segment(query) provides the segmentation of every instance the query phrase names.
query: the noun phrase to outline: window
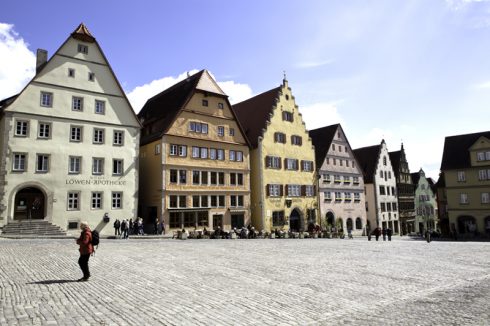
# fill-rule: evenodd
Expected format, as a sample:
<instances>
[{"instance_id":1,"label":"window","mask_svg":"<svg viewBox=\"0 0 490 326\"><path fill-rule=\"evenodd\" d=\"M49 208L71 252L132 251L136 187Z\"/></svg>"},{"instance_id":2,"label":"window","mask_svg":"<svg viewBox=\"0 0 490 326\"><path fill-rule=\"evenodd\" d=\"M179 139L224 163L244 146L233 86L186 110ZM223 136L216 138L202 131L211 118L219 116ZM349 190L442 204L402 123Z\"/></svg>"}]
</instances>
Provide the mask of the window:
<instances>
[{"instance_id":1,"label":"window","mask_svg":"<svg viewBox=\"0 0 490 326\"><path fill-rule=\"evenodd\" d=\"M293 113L287 111L283 111L282 116L283 120L286 121L293 122Z\"/></svg>"},{"instance_id":2,"label":"window","mask_svg":"<svg viewBox=\"0 0 490 326\"><path fill-rule=\"evenodd\" d=\"M115 130L113 134L113 145L120 146L122 146L124 143L124 131Z\"/></svg>"},{"instance_id":3,"label":"window","mask_svg":"<svg viewBox=\"0 0 490 326\"><path fill-rule=\"evenodd\" d=\"M178 179L178 170L172 169L170 169L170 173L169 180L170 183L177 183Z\"/></svg>"},{"instance_id":4,"label":"window","mask_svg":"<svg viewBox=\"0 0 490 326\"><path fill-rule=\"evenodd\" d=\"M68 210L79 210L80 205L79 200L80 195L79 192L68 192L68 201L67 199L68 206Z\"/></svg>"},{"instance_id":5,"label":"window","mask_svg":"<svg viewBox=\"0 0 490 326\"><path fill-rule=\"evenodd\" d=\"M286 161L286 166L287 170L298 170L298 160L296 159L291 159L287 158Z\"/></svg>"},{"instance_id":6,"label":"window","mask_svg":"<svg viewBox=\"0 0 490 326\"><path fill-rule=\"evenodd\" d=\"M387 195L390 195L390 187L388 186L386 187Z\"/></svg>"},{"instance_id":7,"label":"window","mask_svg":"<svg viewBox=\"0 0 490 326\"><path fill-rule=\"evenodd\" d=\"M89 72L88 75L88 80L91 81L95 81L95 73L91 72Z\"/></svg>"},{"instance_id":8,"label":"window","mask_svg":"<svg viewBox=\"0 0 490 326\"><path fill-rule=\"evenodd\" d=\"M301 162L303 163L302 169L303 171L307 171L308 172L313 171L313 161L305 161Z\"/></svg>"},{"instance_id":9,"label":"window","mask_svg":"<svg viewBox=\"0 0 490 326\"><path fill-rule=\"evenodd\" d=\"M383 156L383 165L386 166L387 164L387 160L386 156Z\"/></svg>"},{"instance_id":10,"label":"window","mask_svg":"<svg viewBox=\"0 0 490 326\"><path fill-rule=\"evenodd\" d=\"M385 186L379 186L379 189L380 195L384 195L386 194L385 190Z\"/></svg>"},{"instance_id":11,"label":"window","mask_svg":"<svg viewBox=\"0 0 490 326\"><path fill-rule=\"evenodd\" d=\"M102 209L102 201L103 193L101 192L92 192L91 204L91 208L94 209Z\"/></svg>"},{"instance_id":12,"label":"window","mask_svg":"<svg viewBox=\"0 0 490 326\"><path fill-rule=\"evenodd\" d=\"M359 177L355 176L353 178L353 184L359 184Z\"/></svg>"},{"instance_id":13,"label":"window","mask_svg":"<svg viewBox=\"0 0 490 326\"><path fill-rule=\"evenodd\" d=\"M484 161L485 159L485 152L477 152L477 161Z\"/></svg>"},{"instance_id":14,"label":"window","mask_svg":"<svg viewBox=\"0 0 490 326\"><path fill-rule=\"evenodd\" d=\"M274 132L274 142L279 143L286 143L286 136L285 134L280 132L276 132L275 134Z\"/></svg>"},{"instance_id":15,"label":"window","mask_svg":"<svg viewBox=\"0 0 490 326\"><path fill-rule=\"evenodd\" d=\"M123 173L123 160L121 159L113 159L113 175L122 175Z\"/></svg>"},{"instance_id":16,"label":"window","mask_svg":"<svg viewBox=\"0 0 490 326\"><path fill-rule=\"evenodd\" d=\"M233 128L229 128L229 136L234 136L235 134L235 129Z\"/></svg>"},{"instance_id":17,"label":"window","mask_svg":"<svg viewBox=\"0 0 490 326\"><path fill-rule=\"evenodd\" d=\"M101 114L101 115L105 114L105 102L100 100L95 100L95 113L97 114Z\"/></svg>"},{"instance_id":18,"label":"window","mask_svg":"<svg viewBox=\"0 0 490 326\"><path fill-rule=\"evenodd\" d=\"M469 202L468 198L468 194L466 193L460 193L460 204L468 204Z\"/></svg>"},{"instance_id":19,"label":"window","mask_svg":"<svg viewBox=\"0 0 490 326\"><path fill-rule=\"evenodd\" d=\"M487 174L487 170L479 170L479 180L482 181L487 180L488 176Z\"/></svg>"},{"instance_id":20,"label":"window","mask_svg":"<svg viewBox=\"0 0 490 326\"><path fill-rule=\"evenodd\" d=\"M338 202L342 201L342 193L340 192L335 192L335 201Z\"/></svg>"},{"instance_id":21,"label":"window","mask_svg":"<svg viewBox=\"0 0 490 326\"><path fill-rule=\"evenodd\" d=\"M49 155L45 154L37 154L36 165L36 172L41 172L45 173L49 171Z\"/></svg>"},{"instance_id":22,"label":"window","mask_svg":"<svg viewBox=\"0 0 490 326\"><path fill-rule=\"evenodd\" d=\"M334 182L337 183L341 183L341 179L340 175L334 175Z\"/></svg>"},{"instance_id":23,"label":"window","mask_svg":"<svg viewBox=\"0 0 490 326\"><path fill-rule=\"evenodd\" d=\"M193 170L192 173L192 183L195 185L199 185L200 183L200 171Z\"/></svg>"},{"instance_id":24,"label":"window","mask_svg":"<svg viewBox=\"0 0 490 326\"><path fill-rule=\"evenodd\" d=\"M52 107L53 103L53 93L45 92L41 92L41 96L40 105L44 107Z\"/></svg>"},{"instance_id":25,"label":"window","mask_svg":"<svg viewBox=\"0 0 490 326\"><path fill-rule=\"evenodd\" d=\"M122 207L122 196L123 196L122 192L112 192L112 209L121 209Z\"/></svg>"},{"instance_id":26,"label":"window","mask_svg":"<svg viewBox=\"0 0 490 326\"><path fill-rule=\"evenodd\" d=\"M230 207L243 207L243 195L231 195L230 198Z\"/></svg>"},{"instance_id":27,"label":"window","mask_svg":"<svg viewBox=\"0 0 490 326\"><path fill-rule=\"evenodd\" d=\"M68 68L68 76L74 78L75 76L75 69L72 68Z\"/></svg>"},{"instance_id":28,"label":"window","mask_svg":"<svg viewBox=\"0 0 490 326\"><path fill-rule=\"evenodd\" d=\"M209 152L209 156L211 160L216 160L217 158L217 150L214 148L210 148Z\"/></svg>"},{"instance_id":29,"label":"window","mask_svg":"<svg viewBox=\"0 0 490 326\"><path fill-rule=\"evenodd\" d=\"M192 149L192 157L195 158L199 158L200 152L200 151L199 147L195 146L193 146Z\"/></svg>"},{"instance_id":30,"label":"window","mask_svg":"<svg viewBox=\"0 0 490 326\"><path fill-rule=\"evenodd\" d=\"M277 197L281 196L281 185L277 184L269 184L268 187L268 195L272 197Z\"/></svg>"},{"instance_id":31,"label":"window","mask_svg":"<svg viewBox=\"0 0 490 326\"><path fill-rule=\"evenodd\" d=\"M340 144L338 147L338 151L341 152L342 152L342 147Z\"/></svg>"},{"instance_id":32,"label":"window","mask_svg":"<svg viewBox=\"0 0 490 326\"><path fill-rule=\"evenodd\" d=\"M208 103L209 105L208 100L204 99L203 99L202 102L202 106L207 107L208 107Z\"/></svg>"},{"instance_id":33,"label":"window","mask_svg":"<svg viewBox=\"0 0 490 326\"><path fill-rule=\"evenodd\" d=\"M285 224L284 211L274 211L272 214L272 218L273 226L282 226Z\"/></svg>"},{"instance_id":34,"label":"window","mask_svg":"<svg viewBox=\"0 0 490 326\"><path fill-rule=\"evenodd\" d=\"M223 160L225 159L224 150L222 149L218 149L217 152L217 159L219 160Z\"/></svg>"},{"instance_id":35,"label":"window","mask_svg":"<svg viewBox=\"0 0 490 326\"><path fill-rule=\"evenodd\" d=\"M208 148L204 147L200 147L200 158L203 159L207 159L208 157Z\"/></svg>"},{"instance_id":36,"label":"window","mask_svg":"<svg viewBox=\"0 0 490 326\"><path fill-rule=\"evenodd\" d=\"M22 153L14 153L13 156L13 171L17 171L17 172L26 170L26 154Z\"/></svg>"},{"instance_id":37,"label":"window","mask_svg":"<svg viewBox=\"0 0 490 326\"><path fill-rule=\"evenodd\" d=\"M83 111L83 98L81 97L73 97L72 100L72 110L75 111Z\"/></svg>"},{"instance_id":38,"label":"window","mask_svg":"<svg viewBox=\"0 0 490 326\"><path fill-rule=\"evenodd\" d=\"M159 155L161 151L161 146L160 144L156 144L155 147L155 155Z\"/></svg>"},{"instance_id":39,"label":"window","mask_svg":"<svg viewBox=\"0 0 490 326\"><path fill-rule=\"evenodd\" d=\"M391 203L386 203L386 207L388 212L391 212Z\"/></svg>"},{"instance_id":40,"label":"window","mask_svg":"<svg viewBox=\"0 0 490 326\"><path fill-rule=\"evenodd\" d=\"M327 191L329 192L324 192L324 201L331 201L332 197L331 199L331 192Z\"/></svg>"},{"instance_id":41,"label":"window","mask_svg":"<svg viewBox=\"0 0 490 326\"><path fill-rule=\"evenodd\" d=\"M178 145L172 144L171 144L169 148L169 155L172 156L177 156L178 152Z\"/></svg>"},{"instance_id":42,"label":"window","mask_svg":"<svg viewBox=\"0 0 490 326\"><path fill-rule=\"evenodd\" d=\"M345 201L350 202L352 199L351 193L349 192L344 192L344 195Z\"/></svg>"},{"instance_id":43,"label":"window","mask_svg":"<svg viewBox=\"0 0 490 326\"><path fill-rule=\"evenodd\" d=\"M69 174L79 174L81 171L81 157L79 156L70 156L69 159L69 171L68 169Z\"/></svg>"},{"instance_id":44,"label":"window","mask_svg":"<svg viewBox=\"0 0 490 326\"><path fill-rule=\"evenodd\" d=\"M396 196L396 191L395 187L391 187L391 194L394 196Z\"/></svg>"},{"instance_id":45,"label":"window","mask_svg":"<svg viewBox=\"0 0 490 326\"><path fill-rule=\"evenodd\" d=\"M224 104L221 102L218 103L218 108L220 109L224 109Z\"/></svg>"},{"instance_id":46,"label":"window","mask_svg":"<svg viewBox=\"0 0 490 326\"><path fill-rule=\"evenodd\" d=\"M178 148L178 155L181 157L186 157L187 155L187 146L185 145L179 145Z\"/></svg>"},{"instance_id":47,"label":"window","mask_svg":"<svg viewBox=\"0 0 490 326\"><path fill-rule=\"evenodd\" d=\"M26 121L17 121L16 124L15 132L15 136L24 137L26 137L28 134L28 122Z\"/></svg>"},{"instance_id":48,"label":"window","mask_svg":"<svg viewBox=\"0 0 490 326\"><path fill-rule=\"evenodd\" d=\"M343 160L341 159L339 159L339 165L342 166L343 166ZM340 147L339 146L339 148L340 148Z\"/></svg>"},{"instance_id":49,"label":"window","mask_svg":"<svg viewBox=\"0 0 490 326\"><path fill-rule=\"evenodd\" d=\"M223 137L225 133L225 129L224 126L218 126L217 129L217 133L219 137Z\"/></svg>"},{"instance_id":50,"label":"window","mask_svg":"<svg viewBox=\"0 0 490 326\"><path fill-rule=\"evenodd\" d=\"M346 184L350 184L351 180L350 176L343 176L343 183Z\"/></svg>"},{"instance_id":51,"label":"window","mask_svg":"<svg viewBox=\"0 0 490 326\"><path fill-rule=\"evenodd\" d=\"M323 174L322 176L324 184L325 183L330 183L331 181L331 179L330 174Z\"/></svg>"},{"instance_id":52,"label":"window","mask_svg":"<svg viewBox=\"0 0 490 326\"><path fill-rule=\"evenodd\" d=\"M457 174L457 181L460 182L465 182L466 180L465 175L465 171L458 171Z\"/></svg>"},{"instance_id":53,"label":"window","mask_svg":"<svg viewBox=\"0 0 490 326\"><path fill-rule=\"evenodd\" d=\"M201 171L201 184L204 185L208 185L208 171Z\"/></svg>"},{"instance_id":54,"label":"window","mask_svg":"<svg viewBox=\"0 0 490 326\"><path fill-rule=\"evenodd\" d=\"M71 126L70 139L71 142L81 142L82 140L82 127L78 126Z\"/></svg>"},{"instance_id":55,"label":"window","mask_svg":"<svg viewBox=\"0 0 490 326\"><path fill-rule=\"evenodd\" d=\"M79 44L78 45L78 51L79 53L88 54L88 47L87 45Z\"/></svg>"},{"instance_id":56,"label":"window","mask_svg":"<svg viewBox=\"0 0 490 326\"><path fill-rule=\"evenodd\" d=\"M196 122L191 121L190 123L189 121L189 131L192 132L206 134L208 133L208 125L204 123Z\"/></svg>"},{"instance_id":57,"label":"window","mask_svg":"<svg viewBox=\"0 0 490 326\"><path fill-rule=\"evenodd\" d=\"M102 158L93 158L92 167L92 174L97 175L102 175L104 171L104 159Z\"/></svg>"},{"instance_id":58,"label":"window","mask_svg":"<svg viewBox=\"0 0 490 326\"><path fill-rule=\"evenodd\" d=\"M392 208L395 213L397 210L397 203L392 203Z\"/></svg>"},{"instance_id":59,"label":"window","mask_svg":"<svg viewBox=\"0 0 490 326\"><path fill-rule=\"evenodd\" d=\"M182 184L186 184L187 175L186 170L179 170L179 183Z\"/></svg>"},{"instance_id":60,"label":"window","mask_svg":"<svg viewBox=\"0 0 490 326\"><path fill-rule=\"evenodd\" d=\"M354 200L355 202L359 202L360 200L360 193L354 193Z\"/></svg>"},{"instance_id":61,"label":"window","mask_svg":"<svg viewBox=\"0 0 490 326\"><path fill-rule=\"evenodd\" d=\"M335 151L335 144L332 144L332 151Z\"/></svg>"},{"instance_id":62,"label":"window","mask_svg":"<svg viewBox=\"0 0 490 326\"><path fill-rule=\"evenodd\" d=\"M336 165L336 158L333 158L333 165Z\"/></svg>"},{"instance_id":63,"label":"window","mask_svg":"<svg viewBox=\"0 0 490 326\"><path fill-rule=\"evenodd\" d=\"M235 161L236 158L235 153L237 153L233 150L230 150L229 153L229 160L231 161Z\"/></svg>"},{"instance_id":64,"label":"window","mask_svg":"<svg viewBox=\"0 0 490 326\"><path fill-rule=\"evenodd\" d=\"M383 171L380 171L380 178L383 178Z\"/></svg>"},{"instance_id":65,"label":"window","mask_svg":"<svg viewBox=\"0 0 490 326\"><path fill-rule=\"evenodd\" d=\"M243 174L241 173L230 173L230 185L243 185Z\"/></svg>"},{"instance_id":66,"label":"window","mask_svg":"<svg viewBox=\"0 0 490 326\"><path fill-rule=\"evenodd\" d=\"M103 144L104 142L104 129L102 129L94 128L93 141L94 144Z\"/></svg>"},{"instance_id":67,"label":"window","mask_svg":"<svg viewBox=\"0 0 490 326\"><path fill-rule=\"evenodd\" d=\"M49 123L39 123L38 132L38 138L47 139L51 138L50 137L51 124Z\"/></svg>"},{"instance_id":68,"label":"window","mask_svg":"<svg viewBox=\"0 0 490 326\"><path fill-rule=\"evenodd\" d=\"M488 192L483 192L485 193L481 193L481 203L484 204L489 204L490 202L490 193Z\"/></svg>"},{"instance_id":69,"label":"window","mask_svg":"<svg viewBox=\"0 0 490 326\"><path fill-rule=\"evenodd\" d=\"M391 171L388 171L388 179L391 179Z\"/></svg>"},{"instance_id":70,"label":"window","mask_svg":"<svg viewBox=\"0 0 490 326\"><path fill-rule=\"evenodd\" d=\"M294 145L301 146L302 144L302 138L301 136L293 135L291 137L291 144Z\"/></svg>"},{"instance_id":71,"label":"window","mask_svg":"<svg viewBox=\"0 0 490 326\"><path fill-rule=\"evenodd\" d=\"M237 151L236 154L236 161L238 162L242 162L243 160L243 152L241 151Z\"/></svg>"},{"instance_id":72,"label":"window","mask_svg":"<svg viewBox=\"0 0 490 326\"><path fill-rule=\"evenodd\" d=\"M204 195L202 195L201 198L201 207L209 207L209 203L208 196Z\"/></svg>"},{"instance_id":73,"label":"window","mask_svg":"<svg viewBox=\"0 0 490 326\"><path fill-rule=\"evenodd\" d=\"M300 185L288 184L290 185L287 185L288 192L288 196L294 197L298 197L301 196L301 189Z\"/></svg>"},{"instance_id":74,"label":"window","mask_svg":"<svg viewBox=\"0 0 490 326\"><path fill-rule=\"evenodd\" d=\"M306 185L305 188L305 196L308 197L313 197L314 195L314 190L316 188L312 185Z\"/></svg>"},{"instance_id":75,"label":"window","mask_svg":"<svg viewBox=\"0 0 490 326\"><path fill-rule=\"evenodd\" d=\"M281 161L279 157L271 156L266 156L266 166L267 168L280 169L281 167Z\"/></svg>"},{"instance_id":76,"label":"window","mask_svg":"<svg viewBox=\"0 0 490 326\"><path fill-rule=\"evenodd\" d=\"M381 206L381 212L386 212L386 203L382 203L380 204Z\"/></svg>"}]
</instances>

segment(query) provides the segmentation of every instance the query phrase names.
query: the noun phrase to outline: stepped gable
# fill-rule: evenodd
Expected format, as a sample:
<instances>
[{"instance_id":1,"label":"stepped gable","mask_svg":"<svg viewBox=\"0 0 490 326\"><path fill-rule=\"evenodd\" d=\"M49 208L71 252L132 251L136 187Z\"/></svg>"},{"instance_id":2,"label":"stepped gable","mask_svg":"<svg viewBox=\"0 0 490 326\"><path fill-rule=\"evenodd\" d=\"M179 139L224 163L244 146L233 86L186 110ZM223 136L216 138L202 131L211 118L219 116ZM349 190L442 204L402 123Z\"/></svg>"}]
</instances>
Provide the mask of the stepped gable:
<instances>
[{"instance_id":1,"label":"stepped gable","mask_svg":"<svg viewBox=\"0 0 490 326\"><path fill-rule=\"evenodd\" d=\"M320 169L330 148L331 144L336 132L341 124L335 124L333 125L327 126L309 131L309 135L315 148L315 152L316 168Z\"/></svg>"},{"instance_id":2,"label":"stepped gable","mask_svg":"<svg viewBox=\"0 0 490 326\"><path fill-rule=\"evenodd\" d=\"M445 170L467 168L471 167L471 161L469 153L468 154L470 148L480 137L484 137L490 140L490 131L476 133L452 136L445 137L445 140L441 165L441 170Z\"/></svg>"},{"instance_id":3,"label":"stepped gable","mask_svg":"<svg viewBox=\"0 0 490 326\"><path fill-rule=\"evenodd\" d=\"M373 179L379 156L380 151L381 149L381 145L375 145L373 146L365 147L353 150L354 154L364 173L364 177L365 183L373 183Z\"/></svg>"},{"instance_id":4,"label":"stepped gable","mask_svg":"<svg viewBox=\"0 0 490 326\"><path fill-rule=\"evenodd\" d=\"M160 138L168 130L180 111L185 105L191 97L205 71L206 70L202 70L197 73L187 78L154 96L147 101L138 115L138 117L145 128L154 123L150 134L143 135L141 138L141 146Z\"/></svg>"},{"instance_id":5,"label":"stepped gable","mask_svg":"<svg viewBox=\"0 0 490 326\"><path fill-rule=\"evenodd\" d=\"M269 118L278 99L281 86L270 90L253 97L249 99L234 105L232 109L235 113L239 122L243 129L245 134L253 148L257 148L258 144L258 139L266 128Z\"/></svg>"}]
</instances>

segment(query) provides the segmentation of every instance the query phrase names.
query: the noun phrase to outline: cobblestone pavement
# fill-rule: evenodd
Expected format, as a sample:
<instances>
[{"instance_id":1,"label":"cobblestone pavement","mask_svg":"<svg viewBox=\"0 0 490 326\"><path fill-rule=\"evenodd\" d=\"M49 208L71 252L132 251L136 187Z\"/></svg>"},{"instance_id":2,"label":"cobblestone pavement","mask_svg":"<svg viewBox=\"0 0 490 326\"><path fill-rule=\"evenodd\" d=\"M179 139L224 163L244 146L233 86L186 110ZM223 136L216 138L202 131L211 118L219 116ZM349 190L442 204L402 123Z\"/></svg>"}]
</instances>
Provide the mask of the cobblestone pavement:
<instances>
[{"instance_id":1,"label":"cobblestone pavement","mask_svg":"<svg viewBox=\"0 0 490 326\"><path fill-rule=\"evenodd\" d=\"M393 242L330 239L186 240L154 239L102 240L95 256L90 259L92 276L89 282L74 282L82 275L77 264L78 254L74 240L18 240L0 239L0 325L340 325L490 325L490 243L454 242L424 242L395 238Z\"/></svg>"}]
</instances>

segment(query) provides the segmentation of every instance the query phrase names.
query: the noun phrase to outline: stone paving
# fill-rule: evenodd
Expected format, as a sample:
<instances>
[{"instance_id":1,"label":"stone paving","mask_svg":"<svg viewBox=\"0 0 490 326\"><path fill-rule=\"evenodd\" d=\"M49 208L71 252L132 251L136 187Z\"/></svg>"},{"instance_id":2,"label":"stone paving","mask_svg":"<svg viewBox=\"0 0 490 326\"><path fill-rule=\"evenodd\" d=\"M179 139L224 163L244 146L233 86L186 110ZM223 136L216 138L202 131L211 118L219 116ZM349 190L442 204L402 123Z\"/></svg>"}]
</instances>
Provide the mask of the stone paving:
<instances>
[{"instance_id":1,"label":"stone paving","mask_svg":"<svg viewBox=\"0 0 490 326\"><path fill-rule=\"evenodd\" d=\"M90 259L92 276L89 282L75 282L81 275L77 264L78 254L74 239L15 240L0 239L0 325L340 325L490 325L490 242L425 242L396 238L392 242L337 239L188 240L152 239L102 240L95 256Z\"/></svg>"}]
</instances>

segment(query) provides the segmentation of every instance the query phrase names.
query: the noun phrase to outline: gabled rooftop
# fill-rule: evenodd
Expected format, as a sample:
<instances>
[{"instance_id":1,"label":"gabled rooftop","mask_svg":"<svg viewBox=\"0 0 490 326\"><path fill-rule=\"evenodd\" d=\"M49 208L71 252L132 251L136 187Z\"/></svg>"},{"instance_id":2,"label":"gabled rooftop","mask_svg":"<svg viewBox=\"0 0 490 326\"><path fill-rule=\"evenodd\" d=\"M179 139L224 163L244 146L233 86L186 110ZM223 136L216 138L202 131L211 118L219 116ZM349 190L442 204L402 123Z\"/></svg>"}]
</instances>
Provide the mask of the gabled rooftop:
<instances>
[{"instance_id":1,"label":"gabled rooftop","mask_svg":"<svg viewBox=\"0 0 490 326\"><path fill-rule=\"evenodd\" d=\"M322 165L329 150L333 139L337 131L341 124L335 124L333 125L327 126L309 131L309 134L315 148L315 153L316 167L319 169Z\"/></svg>"},{"instance_id":2,"label":"gabled rooftop","mask_svg":"<svg viewBox=\"0 0 490 326\"><path fill-rule=\"evenodd\" d=\"M445 140L442 161L441 164L441 171L444 170L467 168L471 167L471 161L469 153L470 148L480 137L484 137L490 140L490 130L485 132L480 132L476 133L452 136L445 137Z\"/></svg>"},{"instance_id":3,"label":"gabled rooftop","mask_svg":"<svg viewBox=\"0 0 490 326\"><path fill-rule=\"evenodd\" d=\"M354 154L364 173L365 183L373 183L374 177L375 172L379 157L381 149L381 145L374 145L353 150Z\"/></svg>"}]
</instances>

